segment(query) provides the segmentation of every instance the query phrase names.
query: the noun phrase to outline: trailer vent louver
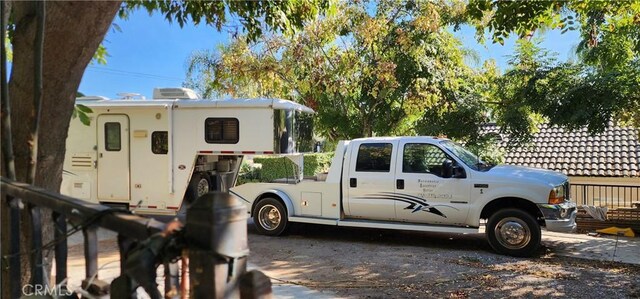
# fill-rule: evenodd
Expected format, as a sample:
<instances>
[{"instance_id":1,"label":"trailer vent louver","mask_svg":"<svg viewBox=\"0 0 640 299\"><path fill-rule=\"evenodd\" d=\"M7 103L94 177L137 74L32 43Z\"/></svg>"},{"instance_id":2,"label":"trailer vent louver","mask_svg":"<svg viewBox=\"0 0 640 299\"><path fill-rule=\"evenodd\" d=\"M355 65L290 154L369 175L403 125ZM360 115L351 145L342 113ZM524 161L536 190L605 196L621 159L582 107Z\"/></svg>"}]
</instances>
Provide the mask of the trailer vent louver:
<instances>
[{"instance_id":1,"label":"trailer vent louver","mask_svg":"<svg viewBox=\"0 0 640 299\"><path fill-rule=\"evenodd\" d=\"M89 156L73 156L71 160L71 165L72 167L81 168L92 168L93 166L93 159Z\"/></svg>"}]
</instances>

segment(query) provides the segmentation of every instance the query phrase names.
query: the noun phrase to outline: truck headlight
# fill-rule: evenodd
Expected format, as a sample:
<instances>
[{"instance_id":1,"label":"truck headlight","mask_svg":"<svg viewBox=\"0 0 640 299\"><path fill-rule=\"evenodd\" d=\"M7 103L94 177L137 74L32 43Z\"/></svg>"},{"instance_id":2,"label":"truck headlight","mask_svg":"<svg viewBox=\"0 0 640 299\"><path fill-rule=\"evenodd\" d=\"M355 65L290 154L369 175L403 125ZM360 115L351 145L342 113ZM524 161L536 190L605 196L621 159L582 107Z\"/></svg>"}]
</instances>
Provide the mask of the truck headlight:
<instances>
[{"instance_id":1,"label":"truck headlight","mask_svg":"<svg viewBox=\"0 0 640 299\"><path fill-rule=\"evenodd\" d=\"M562 185L554 187L554 188L550 191L548 199L548 203L551 204L559 204L563 203L566 199L564 186Z\"/></svg>"}]
</instances>

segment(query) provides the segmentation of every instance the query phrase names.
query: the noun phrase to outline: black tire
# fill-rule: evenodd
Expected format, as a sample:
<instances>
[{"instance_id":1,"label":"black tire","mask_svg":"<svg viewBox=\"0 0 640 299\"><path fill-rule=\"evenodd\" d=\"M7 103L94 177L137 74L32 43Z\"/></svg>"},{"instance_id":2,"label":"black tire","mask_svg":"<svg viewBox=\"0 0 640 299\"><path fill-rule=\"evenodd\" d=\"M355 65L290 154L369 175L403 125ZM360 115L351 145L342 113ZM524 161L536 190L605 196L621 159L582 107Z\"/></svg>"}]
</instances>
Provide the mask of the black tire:
<instances>
[{"instance_id":1,"label":"black tire","mask_svg":"<svg viewBox=\"0 0 640 299\"><path fill-rule=\"evenodd\" d=\"M288 221L287 212L285 208L281 202L273 198L264 198L257 203L252 213L252 216L258 232L263 235L276 236L283 234L287 228L289 223Z\"/></svg>"},{"instance_id":2,"label":"black tire","mask_svg":"<svg viewBox=\"0 0 640 299\"><path fill-rule=\"evenodd\" d=\"M488 220L486 228L486 233L488 241L491 246L496 252L507 255L519 257L530 257L537 251L541 243L541 233L540 226L534 217L525 211L518 209L502 209L493 214Z\"/></svg>"},{"instance_id":3,"label":"black tire","mask_svg":"<svg viewBox=\"0 0 640 299\"><path fill-rule=\"evenodd\" d=\"M185 216L188 208L196 199L205 194L211 191L211 181L208 175L204 173L194 173L190 181L184 196L183 201L177 214L180 218L181 217Z\"/></svg>"}]
</instances>

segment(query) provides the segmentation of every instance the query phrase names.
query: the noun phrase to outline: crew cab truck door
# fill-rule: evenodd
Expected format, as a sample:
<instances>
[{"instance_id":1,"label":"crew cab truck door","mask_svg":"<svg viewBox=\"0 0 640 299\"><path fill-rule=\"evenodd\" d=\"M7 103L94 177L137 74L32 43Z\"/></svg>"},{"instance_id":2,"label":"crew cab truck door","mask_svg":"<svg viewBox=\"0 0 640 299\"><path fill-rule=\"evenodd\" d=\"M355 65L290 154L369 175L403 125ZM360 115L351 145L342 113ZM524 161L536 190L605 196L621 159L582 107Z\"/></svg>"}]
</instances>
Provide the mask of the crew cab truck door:
<instances>
[{"instance_id":1,"label":"crew cab truck door","mask_svg":"<svg viewBox=\"0 0 640 299\"><path fill-rule=\"evenodd\" d=\"M443 178L443 163L449 160L456 164L455 160L436 145L428 143L400 142L396 163L396 179L394 200L397 220L400 221L422 223L450 225L462 225L466 222L466 218L469 210L470 178Z\"/></svg>"},{"instance_id":2,"label":"crew cab truck door","mask_svg":"<svg viewBox=\"0 0 640 299\"><path fill-rule=\"evenodd\" d=\"M343 188L348 209L345 209L345 217L384 220L392 220L396 219L394 203L390 198L393 194L395 186L395 168L394 164L398 141L394 140L384 141L373 141L351 142L350 147L348 169L343 175Z\"/></svg>"}]
</instances>

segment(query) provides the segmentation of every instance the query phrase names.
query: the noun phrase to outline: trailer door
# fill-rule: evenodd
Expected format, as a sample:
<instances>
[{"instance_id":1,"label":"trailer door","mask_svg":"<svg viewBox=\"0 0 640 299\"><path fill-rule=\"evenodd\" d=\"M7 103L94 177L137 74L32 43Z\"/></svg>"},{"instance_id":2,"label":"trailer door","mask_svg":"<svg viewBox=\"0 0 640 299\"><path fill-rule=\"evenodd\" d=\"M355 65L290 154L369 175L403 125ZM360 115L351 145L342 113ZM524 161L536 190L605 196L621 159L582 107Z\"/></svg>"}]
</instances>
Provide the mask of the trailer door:
<instances>
[{"instance_id":1,"label":"trailer door","mask_svg":"<svg viewBox=\"0 0 640 299\"><path fill-rule=\"evenodd\" d=\"M112 202L129 201L130 193L130 177L129 124L128 116L124 115L99 115L97 121L97 146L98 157L97 174L97 185L98 201Z\"/></svg>"}]
</instances>

